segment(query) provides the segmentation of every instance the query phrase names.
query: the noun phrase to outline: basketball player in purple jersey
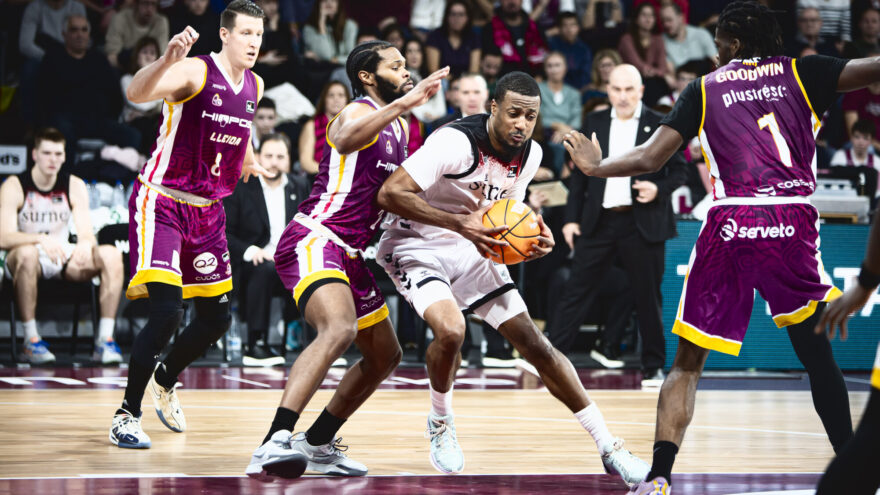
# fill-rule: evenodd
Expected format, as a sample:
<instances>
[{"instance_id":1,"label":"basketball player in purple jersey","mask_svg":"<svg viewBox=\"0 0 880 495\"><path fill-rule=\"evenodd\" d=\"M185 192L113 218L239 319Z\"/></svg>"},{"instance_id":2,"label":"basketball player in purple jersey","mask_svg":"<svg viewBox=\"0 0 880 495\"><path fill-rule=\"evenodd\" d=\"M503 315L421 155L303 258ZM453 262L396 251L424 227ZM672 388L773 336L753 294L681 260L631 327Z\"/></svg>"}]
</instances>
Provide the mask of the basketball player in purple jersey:
<instances>
[{"instance_id":1,"label":"basketball player in purple jersey","mask_svg":"<svg viewBox=\"0 0 880 495\"><path fill-rule=\"evenodd\" d=\"M310 197L299 205L299 212L284 230L275 254L276 270L309 324L317 330L317 338L299 355L290 372L279 408L262 445L256 449L245 473L258 479L299 477L306 469L340 476L359 476L367 474L365 465L347 458L335 435L344 422L364 402L399 363L402 353L391 325L384 299L360 253L374 235L384 213L375 202L377 192L385 180L406 158L407 127L400 115L426 102L437 92L449 68L441 69L414 86L401 53L388 42L374 41L358 45L347 58L346 71L357 98L328 123L326 148ZM332 399L309 430L293 435L295 424L332 364L354 342L364 356L345 373Z\"/></svg>"},{"instance_id":2,"label":"basketball player in purple jersey","mask_svg":"<svg viewBox=\"0 0 880 495\"><path fill-rule=\"evenodd\" d=\"M815 140L821 116L836 98L836 92L856 90L880 79L879 59L846 60L814 55L794 60L783 55L780 30L772 11L756 3L736 1L726 6L720 17L715 38L722 67L690 84L650 140L626 154L600 162L598 144L575 132L565 137L565 144L579 168L587 174L604 177L629 176L657 169L690 138L699 135L714 186L715 205L710 209L692 255L673 331L681 337L672 368L661 390L658 406L653 465L646 481L632 492L639 494L666 493L674 459L693 414L696 387L710 349L737 355L747 328L756 289L769 304L775 323L786 328L795 352L809 374L814 404L835 451L839 451L853 435L846 387L826 337L812 332L826 302L841 295L824 271L818 249L818 214L807 198L815 188L816 153Z\"/></svg>"},{"instance_id":3,"label":"basketball player in purple jersey","mask_svg":"<svg viewBox=\"0 0 880 495\"><path fill-rule=\"evenodd\" d=\"M816 495L855 494L874 494L880 486L880 470L876 469L877 461L880 457L880 344L878 348L870 381L871 387L870 395L859 425L852 440L840 451L828 467L817 488ZM880 208L875 212L865 257L856 283L839 298L829 304L815 330L820 335L829 326L829 338L833 338L839 326L841 341L847 338L847 320L850 315L864 306L875 292L880 282Z\"/></svg>"},{"instance_id":4,"label":"basketball player in purple jersey","mask_svg":"<svg viewBox=\"0 0 880 495\"><path fill-rule=\"evenodd\" d=\"M185 58L199 34L189 27L172 38L162 58L138 71L127 91L130 101L141 102L164 98L163 117L152 153L139 176L129 202L129 234L132 278L125 295L131 299L150 297L149 321L135 339L130 360L128 381L122 406L116 411L110 432L111 443L126 448L148 448L151 444L141 425L141 401L147 388L162 423L174 432L183 432L187 425L174 389L179 373L225 333L231 322L228 293L232 287L222 199L230 194L241 175L270 175L255 162L250 138L252 119L263 88L262 80L249 70L255 63L263 33L263 11L248 0L233 0L221 15L220 37L223 44L221 52L199 57ZM170 352L157 367L156 360L183 319L182 298L194 298L195 317L177 338Z\"/></svg>"}]
</instances>

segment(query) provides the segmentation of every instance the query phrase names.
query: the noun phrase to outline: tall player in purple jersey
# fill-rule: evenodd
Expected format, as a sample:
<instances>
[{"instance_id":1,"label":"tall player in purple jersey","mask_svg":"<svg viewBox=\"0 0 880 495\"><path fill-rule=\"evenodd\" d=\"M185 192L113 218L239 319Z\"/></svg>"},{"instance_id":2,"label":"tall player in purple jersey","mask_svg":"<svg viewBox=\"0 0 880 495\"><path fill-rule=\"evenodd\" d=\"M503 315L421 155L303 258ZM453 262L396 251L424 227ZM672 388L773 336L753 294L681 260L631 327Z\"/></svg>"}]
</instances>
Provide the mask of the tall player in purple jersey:
<instances>
[{"instance_id":1,"label":"tall player in purple jersey","mask_svg":"<svg viewBox=\"0 0 880 495\"><path fill-rule=\"evenodd\" d=\"M260 480L273 477L296 478L307 469L340 476L365 476L367 467L345 456L335 433L399 363L402 353L390 322L384 299L360 253L374 235L384 213L376 204L376 195L383 182L406 158L407 128L400 115L426 102L439 91L441 79L448 74L448 68L441 69L414 86L402 55L389 42L376 41L359 44L347 58L346 68L356 99L327 124L327 143L310 198L301 203L298 213L284 231L275 254L276 270L309 324L317 329L317 337L299 356L291 369L280 405L268 433L254 453L245 473ZM332 364L354 341L364 356L345 373L332 399L308 431L293 435L295 424Z\"/></svg>"},{"instance_id":2,"label":"tall player in purple jersey","mask_svg":"<svg viewBox=\"0 0 880 495\"><path fill-rule=\"evenodd\" d=\"M231 193L241 175L269 174L255 162L250 138L252 117L262 92L262 81L249 70L255 63L263 33L263 11L248 0L233 0L221 15L220 37L224 46L219 54L185 58L199 34L189 27L172 38L163 57L137 72L126 95L134 103L164 98L163 117L151 155L141 172L129 202L130 251L132 278L126 294L130 299L150 297L149 320L135 340L130 361L128 381L122 406L115 413L110 432L111 443L126 448L148 448L152 444L141 426L141 401L147 388L163 425L178 433L187 427L175 390L178 374L225 333L231 322L228 293L232 287L222 199ZM182 298L194 298L195 318L179 335L166 358L157 366L155 361L182 320Z\"/></svg>"},{"instance_id":3,"label":"tall player in purple jersey","mask_svg":"<svg viewBox=\"0 0 880 495\"><path fill-rule=\"evenodd\" d=\"M845 60L812 55L797 60L782 56L781 32L772 11L754 2L732 2L721 12L715 38L722 67L688 85L653 137L627 154L600 162L599 146L578 132L567 135L564 144L583 173L605 177L634 175L658 169L682 145L698 134L713 181L715 202L708 214L692 255L673 331L681 337L672 368L662 388L658 404L653 467L647 481L633 491L638 494L660 493L668 487L672 464L693 414L696 386L710 349L737 355L749 322L755 289L765 298L779 327L786 327L795 352L810 376L814 404L836 452L853 436L846 387L826 337L812 332L826 302L841 295L825 274L818 249L818 214L807 198L815 189L816 141L821 116L836 98L836 92L856 90L880 79L880 64L877 59Z\"/></svg>"}]
</instances>

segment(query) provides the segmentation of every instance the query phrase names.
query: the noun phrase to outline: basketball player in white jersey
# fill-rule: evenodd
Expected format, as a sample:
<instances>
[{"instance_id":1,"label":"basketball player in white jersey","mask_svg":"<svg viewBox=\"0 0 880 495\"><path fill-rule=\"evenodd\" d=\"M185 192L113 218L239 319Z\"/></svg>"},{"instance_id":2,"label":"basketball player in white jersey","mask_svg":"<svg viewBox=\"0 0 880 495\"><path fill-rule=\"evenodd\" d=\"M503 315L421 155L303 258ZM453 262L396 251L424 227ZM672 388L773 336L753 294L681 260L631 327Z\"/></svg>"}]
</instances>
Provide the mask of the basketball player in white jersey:
<instances>
[{"instance_id":1,"label":"basketball player in white jersey","mask_svg":"<svg viewBox=\"0 0 880 495\"><path fill-rule=\"evenodd\" d=\"M34 166L20 175L10 177L0 188L0 249L9 250L5 263L5 276L13 282L21 318L25 331L24 355L31 364L48 364L56 359L37 332L35 316L38 278L86 281L98 275L101 281L99 292L101 310L95 359L103 364L120 363L121 355L113 339L116 312L119 304L123 278L123 265L121 252L111 245L97 245L89 215L88 194L85 184L79 177L58 172L65 160L65 136L55 129L49 128L37 132L32 155ZM68 227L71 218L77 231L77 244L69 243L70 233Z\"/></svg>"},{"instance_id":2,"label":"basketball player in white jersey","mask_svg":"<svg viewBox=\"0 0 880 495\"><path fill-rule=\"evenodd\" d=\"M442 473L458 473L464 469L464 456L457 442L452 405L452 390L465 331L463 312L473 312L508 339L537 370L550 392L571 410L596 441L606 472L619 474L628 484L642 481L649 466L622 448L623 441L611 435L597 406L589 398L569 361L557 351L535 326L505 266L493 263L491 246L506 244L489 236L507 229L506 225L487 230L482 224L482 216L496 200L511 198L523 202L527 186L538 169L542 156L541 148L530 140L540 110L540 94L536 81L524 72L512 72L499 80L490 113L462 118L434 132L423 146L387 179L376 198L380 207L400 217L389 219L376 259L384 267L402 295L433 330L435 338L427 350L426 361L430 382L431 410L427 420L431 463ZM549 254L554 244L549 228L540 219L541 236L529 259Z\"/></svg>"}]
</instances>

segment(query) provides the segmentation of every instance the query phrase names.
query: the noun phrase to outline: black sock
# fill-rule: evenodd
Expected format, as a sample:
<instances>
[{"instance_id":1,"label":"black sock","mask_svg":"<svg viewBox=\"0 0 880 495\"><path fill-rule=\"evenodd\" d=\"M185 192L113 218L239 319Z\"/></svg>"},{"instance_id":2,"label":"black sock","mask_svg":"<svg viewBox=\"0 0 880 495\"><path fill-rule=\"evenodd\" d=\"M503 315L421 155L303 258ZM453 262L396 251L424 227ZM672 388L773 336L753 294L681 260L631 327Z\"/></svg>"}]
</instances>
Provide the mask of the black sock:
<instances>
[{"instance_id":1,"label":"black sock","mask_svg":"<svg viewBox=\"0 0 880 495\"><path fill-rule=\"evenodd\" d=\"M155 372L155 377L156 383L163 387L167 389L172 389L177 382L177 376L171 377L168 375L166 365L162 362L157 368Z\"/></svg>"},{"instance_id":2,"label":"black sock","mask_svg":"<svg viewBox=\"0 0 880 495\"><path fill-rule=\"evenodd\" d=\"M129 413L136 417L140 415L140 409L136 412L132 411L130 404L124 399L119 409L117 409L114 415Z\"/></svg>"},{"instance_id":3,"label":"black sock","mask_svg":"<svg viewBox=\"0 0 880 495\"><path fill-rule=\"evenodd\" d=\"M272 422L270 429L263 441L263 444L267 443L275 432L282 430L287 430L292 432L299 418L300 414L292 410L282 407L278 407L276 411L275 417Z\"/></svg>"},{"instance_id":4,"label":"black sock","mask_svg":"<svg viewBox=\"0 0 880 495\"><path fill-rule=\"evenodd\" d=\"M309 444L313 446L323 445L328 443L334 439L335 435L347 419L337 418L328 412L326 407L310 428L306 431L306 438Z\"/></svg>"},{"instance_id":5,"label":"black sock","mask_svg":"<svg viewBox=\"0 0 880 495\"><path fill-rule=\"evenodd\" d=\"M675 459L677 453L679 449L674 443L666 441L659 441L654 444L653 455L653 460L652 467L646 479L648 481L661 476L671 483L671 472Z\"/></svg>"}]
</instances>

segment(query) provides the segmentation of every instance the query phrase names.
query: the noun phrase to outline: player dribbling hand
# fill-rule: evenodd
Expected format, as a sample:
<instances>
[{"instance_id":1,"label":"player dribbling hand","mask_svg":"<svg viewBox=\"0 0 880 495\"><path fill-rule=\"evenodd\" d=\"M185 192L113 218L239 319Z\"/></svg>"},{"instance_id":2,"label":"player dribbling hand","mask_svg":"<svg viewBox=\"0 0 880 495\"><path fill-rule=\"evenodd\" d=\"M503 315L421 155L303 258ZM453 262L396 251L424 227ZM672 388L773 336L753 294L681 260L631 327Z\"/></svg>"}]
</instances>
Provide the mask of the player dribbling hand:
<instances>
[{"instance_id":1,"label":"player dribbling hand","mask_svg":"<svg viewBox=\"0 0 880 495\"><path fill-rule=\"evenodd\" d=\"M539 241L533 248L524 261L530 261L545 256L550 253L555 245L555 241L552 232L543 220L542 215L538 214L537 217L541 233L536 239Z\"/></svg>"}]
</instances>

